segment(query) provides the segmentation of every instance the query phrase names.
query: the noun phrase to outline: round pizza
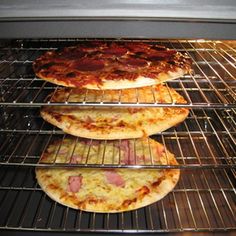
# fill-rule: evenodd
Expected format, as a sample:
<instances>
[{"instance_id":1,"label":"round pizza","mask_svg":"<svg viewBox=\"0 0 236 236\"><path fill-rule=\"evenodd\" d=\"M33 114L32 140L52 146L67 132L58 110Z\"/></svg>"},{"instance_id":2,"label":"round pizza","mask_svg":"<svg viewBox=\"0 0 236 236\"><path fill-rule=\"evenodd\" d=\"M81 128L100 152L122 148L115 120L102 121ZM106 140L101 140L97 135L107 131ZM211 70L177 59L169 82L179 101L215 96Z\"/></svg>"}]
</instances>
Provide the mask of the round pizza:
<instances>
[{"instance_id":1,"label":"round pizza","mask_svg":"<svg viewBox=\"0 0 236 236\"><path fill-rule=\"evenodd\" d=\"M153 203L161 199L173 189L179 180L180 169L149 169L105 168L82 168L81 167L36 167L36 178L43 191L52 199L66 206L73 208L91 212L112 213L127 211L137 209ZM176 167L178 164L173 154L168 151L163 145L151 139L108 141L105 145L103 141L78 140L75 138L65 138L64 140L56 141L49 146L42 156L40 162L43 163L63 163L72 164L87 163L96 164L101 162L109 164L113 164L118 162L120 166L130 164L146 164L173 165ZM106 149L104 152L97 151ZM135 147L135 150L131 147Z\"/></svg>"},{"instance_id":2,"label":"round pizza","mask_svg":"<svg viewBox=\"0 0 236 236\"><path fill-rule=\"evenodd\" d=\"M49 51L42 55L34 61L33 66L35 72L38 77L58 85L62 85L68 87L75 87L91 89L121 89L148 86L158 84L162 82L180 77L189 72L191 67L191 59L186 55L171 49L152 43L130 42L86 41L88 42L82 42L76 46L72 46L53 51Z\"/></svg>"},{"instance_id":3,"label":"round pizza","mask_svg":"<svg viewBox=\"0 0 236 236\"><path fill-rule=\"evenodd\" d=\"M75 106L69 105L67 106L44 106L41 110L41 115L45 120L61 129L65 132L80 137L98 139L122 139L146 137L165 130L180 123L188 116L189 110L185 108L175 107L127 107L101 106L103 107ZM149 86L137 89L131 89L123 90L121 99L123 103L133 102L137 99L136 94L138 93L140 102L152 103L155 95L155 101L162 103L186 103L183 97L175 91L175 90L162 85L156 85L151 90ZM53 93L50 102L82 102L86 94L88 101L99 102L102 100L112 102L117 100L117 90L110 90L105 93L101 93L100 91L92 90L87 94L85 89L74 89L62 88Z\"/></svg>"}]
</instances>

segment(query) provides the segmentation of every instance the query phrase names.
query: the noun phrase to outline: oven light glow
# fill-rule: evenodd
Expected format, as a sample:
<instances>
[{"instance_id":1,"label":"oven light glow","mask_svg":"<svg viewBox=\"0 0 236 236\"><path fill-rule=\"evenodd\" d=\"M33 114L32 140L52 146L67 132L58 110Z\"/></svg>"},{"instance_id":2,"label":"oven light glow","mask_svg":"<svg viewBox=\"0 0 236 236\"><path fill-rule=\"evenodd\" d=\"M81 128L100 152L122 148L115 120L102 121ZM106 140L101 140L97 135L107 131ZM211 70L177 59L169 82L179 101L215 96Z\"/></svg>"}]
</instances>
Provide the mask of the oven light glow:
<instances>
[{"instance_id":1,"label":"oven light glow","mask_svg":"<svg viewBox=\"0 0 236 236\"><path fill-rule=\"evenodd\" d=\"M204 39L198 39L195 41L200 42L206 42L206 40Z\"/></svg>"}]
</instances>

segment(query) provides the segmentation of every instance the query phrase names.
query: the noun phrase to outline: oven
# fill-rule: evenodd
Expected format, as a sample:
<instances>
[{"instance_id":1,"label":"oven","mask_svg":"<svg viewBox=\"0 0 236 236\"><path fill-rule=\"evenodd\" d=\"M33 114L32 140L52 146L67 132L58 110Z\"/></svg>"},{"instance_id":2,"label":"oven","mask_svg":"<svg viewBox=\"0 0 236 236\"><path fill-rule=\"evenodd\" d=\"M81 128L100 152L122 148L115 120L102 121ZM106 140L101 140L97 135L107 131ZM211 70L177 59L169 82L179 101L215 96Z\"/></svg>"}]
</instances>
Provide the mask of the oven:
<instances>
[{"instance_id":1,"label":"oven","mask_svg":"<svg viewBox=\"0 0 236 236\"><path fill-rule=\"evenodd\" d=\"M208 3L189 1L166 2L146 1L113 1L66 1L44 1L32 3L26 0L20 4L15 1L3 1L0 6L0 141L0 229L3 234L21 234L32 233L41 235L91 233L98 234L125 233L161 235L165 233L183 235L199 232L206 234L218 233L224 235L234 235L236 228L236 194L235 189L236 145L236 31L235 4L231 1L208 1ZM57 167L57 164L40 164L39 159L50 141L55 138L65 138L70 135L64 133L59 129L45 122L40 116L40 107L46 105L70 105L70 103L55 104L47 102L48 95L60 87L35 77L31 63L44 52L76 44L81 41L90 41L95 39L110 41L146 41L163 45L187 54L193 60L193 69L191 73L166 83L168 87L173 88L187 100L186 104L171 103L165 104L154 102L146 104L138 101L126 104L122 103L122 98L115 103L92 102L85 99L75 105L78 106L175 107L186 107L190 109L189 115L184 122L165 131L156 134L152 137L163 144L176 156L179 166L163 165L142 165L122 166L126 168L147 168L151 169L170 168L178 168L182 171L180 179L174 190L161 200L144 208L128 212L111 214L90 213L65 207L48 198L38 185L35 176L35 166ZM77 165L83 168L121 168L116 164L107 165L101 161L99 165L88 163Z\"/></svg>"}]
</instances>

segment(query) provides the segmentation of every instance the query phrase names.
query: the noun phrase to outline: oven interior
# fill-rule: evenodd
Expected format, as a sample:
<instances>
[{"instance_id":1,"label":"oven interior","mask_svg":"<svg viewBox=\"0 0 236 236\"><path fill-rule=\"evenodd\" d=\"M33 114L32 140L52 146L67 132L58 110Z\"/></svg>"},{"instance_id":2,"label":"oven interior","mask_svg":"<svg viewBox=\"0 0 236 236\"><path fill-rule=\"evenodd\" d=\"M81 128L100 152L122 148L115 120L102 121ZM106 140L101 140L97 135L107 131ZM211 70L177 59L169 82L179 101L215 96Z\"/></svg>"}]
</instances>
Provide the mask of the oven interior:
<instances>
[{"instance_id":1,"label":"oven interior","mask_svg":"<svg viewBox=\"0 0 236 236\"><path fill-rule=\"evenodd\" d=\"M176 188L160 201L146 207L129 212L110 214L92 213L71 209L61 205L48 198L38 185L35 176L35 166L57 167L58 163L46 164L39 164L39 159L50 141L58 138L63 139L69 136L57 128L45 122L40 116L40 106L45 105L67 105L71 103L54 104L47 101L47 96L60 87L36 78L32 68L32 63L38 56L47 51L77 44L80 40L93 40L69 38L70 39L15 39L2 41L0 49L0 183L0 230L10 230L56 232L137 233L218 232L231 232L236 229L235 204L236 195L235 188L236 147L235 143L236 133L236 102L236 81L235 77L236 67L236 42L232 41L194 40L176 40L154 39L145 40L166 46L187 54L193 59L193 69L191 73L178 79L167 82L167 86L176 90L187 100L186 104L171 103L167 104L156 103L154 94L153 103L145 104L138 100L138 89L133 103L122 103L122 91L118 91L117 102L108 103L98 102L87 101L86 97L74 106L129 106L140 107L144 106L157 107L186 107L190 109L190 114L184 122L168 130L158 133L152 137L165 145L167 149L174 153L181 169L181 176ZM97 164L89 162L89 153L85 153L85 163L75 165L84 168L121 168L118 163L105 163L100 159ZM177 168L171 165L161 166L145 163L141 165L124 165L123 168ZM132 39L118 39L123 40L132 41Z\"/></svg>"}]
</instances>

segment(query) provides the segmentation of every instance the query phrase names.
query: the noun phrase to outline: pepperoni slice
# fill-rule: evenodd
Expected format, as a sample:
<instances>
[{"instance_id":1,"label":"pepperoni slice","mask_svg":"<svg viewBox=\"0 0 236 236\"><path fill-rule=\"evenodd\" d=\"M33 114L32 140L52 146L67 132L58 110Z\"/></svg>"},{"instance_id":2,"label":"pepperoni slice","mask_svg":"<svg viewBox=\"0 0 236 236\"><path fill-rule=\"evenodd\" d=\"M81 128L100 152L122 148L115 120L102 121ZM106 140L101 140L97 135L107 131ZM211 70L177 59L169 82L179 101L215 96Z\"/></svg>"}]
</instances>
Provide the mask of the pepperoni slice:
<instances>
[{"instance_id":1,"label":"pepperoni slice","mask_svg":"<svg viewBox=\"0 0 236 236\"><path fill-rule=\"evenodd\" d=\"M104 43L100 41L90 41L92 42L87 42L80 45L80 48L83 50L81 51L90 52L97 51L100 47L104 45Z\"/></svg>"},{"instance_id":2,"label":"pepperoni slice","mask_svg":"<svg viewBox=\"0 0 236 236\"><path fill-rule=\"evenodd\" d=\"M109 54L117 56L121 56L127 53L127 49L120 47L114 47L112 48L107 48L103 50L104 55L105 54Z\"/></svg>"},{"instance_id":3,"label":"pepperoni slice","mask_svg":"<svg viewBox=\"0 0 236 236\"><path fill-rule=\"evenodd\" d=\"M137 58L130 58L126 60L125 59L124 63L128 63L127 64L132 66L143 67L147 66L147 64L148 64L146 60Z\"/></svg>"},{"instance_id":4,"label":"pepperoni slice","mask_svg":"<svg viewBox=\"0 0 236 236\"><path fill-rule=\"evenodd\" d=\"M161 45L155 45L150 48L158 51L166 51L166 47Z\"/></svg>"},{"instance_id":5,"label":"pepperoni slice","mask_svg":"<svg viewBox=\"0 0 236 236\"><path fill-rule=\"evenodd\" d=\"M138 42L131 42L133 43L128 43L127 42L126 47L133 52L147 52L145 51L149 50L150 46L149 44L146 44Z\"/></svg>"},{"instance_id":6,"label":"pepperoni slice","mask_svg":"<svg viewBox=\"0 0 236 236\"><path fill-rule=\"evenodd\" d=\"M38 69L40 70L47 69L55 65L57 63L53 62L49 62L41 65L40 66Z\"/></svg>"},{"instance_id":7,"label":"pepperoni slice","mask_svg":"<svg viewBox=\"0 0 236 236\"><path fill-rule=\"evenodd\" d=\"M58 58L62 59L79 59L85 56L86 53L82 51L78 51L78 50L76 51L70 51L62 54L61 57Z\"/></svg>"},{"instance_id":8,"label":"pepperoni slice","mask_svg":"<svg viewBox=\"0 0 236 236\"><path fill-rule=\"evenodd\" d=\"M89 59L85 59L83 60L82 60L76 63L74 66L77 70L82 71L95 71L100 70L104 68L104 63L102 61L98 60Z\"/></svg>"},{"instance_id":9,"label":"pepperoni slice","mask_svg":"<svg viewBox=\"0 0 236 236\"><path fill-rule=\"evenodd\" d=\"M174 50L168 50L166 51L161 51L153 54L149 54L145 57L149 60L152 61L167 60L173 55L177 52Z\"/></svg>"}]
</instances>

